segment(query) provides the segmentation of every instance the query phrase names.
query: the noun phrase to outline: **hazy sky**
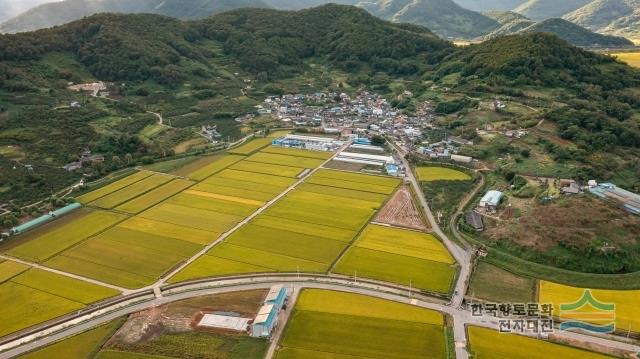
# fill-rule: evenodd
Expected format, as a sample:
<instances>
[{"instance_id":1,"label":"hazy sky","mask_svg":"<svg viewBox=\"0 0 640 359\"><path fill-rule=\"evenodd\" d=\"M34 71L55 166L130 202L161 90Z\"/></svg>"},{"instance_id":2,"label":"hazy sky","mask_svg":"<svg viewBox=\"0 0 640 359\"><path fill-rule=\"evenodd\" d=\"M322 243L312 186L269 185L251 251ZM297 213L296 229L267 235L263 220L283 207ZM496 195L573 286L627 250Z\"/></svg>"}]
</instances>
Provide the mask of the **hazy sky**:
<instances>
[{"instance_id":1,"label":"hazy sky","mask_svg":"<svg viewBox=\"0 0 640 359\"><path fill-rule=\"evenodd\" d=\"M0 0L0 21L3 21L15 16L22 12L23 12L34 6L36 6L44 3L57 1L59 0Z\"/></svg>"}]
</instances>

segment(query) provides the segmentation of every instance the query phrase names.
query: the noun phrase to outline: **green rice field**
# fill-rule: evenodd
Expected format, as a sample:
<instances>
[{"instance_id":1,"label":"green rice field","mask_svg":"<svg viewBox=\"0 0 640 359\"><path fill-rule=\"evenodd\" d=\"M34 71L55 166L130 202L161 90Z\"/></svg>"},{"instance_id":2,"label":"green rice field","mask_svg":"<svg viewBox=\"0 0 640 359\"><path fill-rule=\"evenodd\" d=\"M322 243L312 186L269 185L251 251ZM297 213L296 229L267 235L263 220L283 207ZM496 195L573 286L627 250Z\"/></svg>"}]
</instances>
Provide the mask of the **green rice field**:
<instances>
[{"instance_id":1,"label":"green rice field","mask_svg":"<svg viewBox=\"0 0 640 359\"><path fill-rule=\"evenodd\" d=\"M232 154L243 155L249 155L258 151L263 148L269 146L272 142L272 138L257 138L250 141L236 148L227 151Z\"/></svg>"},{"instance_id":2,"label":"green rice field","mask_svg":"<svg viewBox=\"0 0 640 359\"><path fill-rule=\"evenodd\" d=\"M78 201L84 204L89 203L107 195L135 183L148 177L153 173L145 171L141 171L117 181L88 193L79 197Z\"/></svg>"},{"instance_id":3,"label":"green rice field","mask_svg":"<svg viewBox=\"0 0 640 359\"><path fill-rule=\"evenodd\" d=\"M109 209L114 208L119 205L139 196L145 193L170 181L173 177L166 175L155 174L144 179L98 199L90 203L88 205L105 209Z\"/></svg>"},{"instance_id":4,"label":"green rice field","mask_svg":"<svg viewBox=\"0 0 640 359\"><path fill-rule=\"evenodd\" d=\"M244 159L244 156L234 155L225 155L221 156L214 156L209 159L209 161L204 162L194 163L197 165L201 165L201 167L195 168L191 168L183 172L178 172L194 180L199 181L203 180L240 161Z\"/></svg>"},{"instance_id":5,"label":"green rice field","mask_svg":"<svg viewBox=\"0 0 640 359\"><path fill-rule=\"evenodd\" d=\"M134 199L121 205L115 209L132 214L136 214L153 206L193 185L193 182L180 179L176 179L163 185Z\"/></svg>"}]
</instances>

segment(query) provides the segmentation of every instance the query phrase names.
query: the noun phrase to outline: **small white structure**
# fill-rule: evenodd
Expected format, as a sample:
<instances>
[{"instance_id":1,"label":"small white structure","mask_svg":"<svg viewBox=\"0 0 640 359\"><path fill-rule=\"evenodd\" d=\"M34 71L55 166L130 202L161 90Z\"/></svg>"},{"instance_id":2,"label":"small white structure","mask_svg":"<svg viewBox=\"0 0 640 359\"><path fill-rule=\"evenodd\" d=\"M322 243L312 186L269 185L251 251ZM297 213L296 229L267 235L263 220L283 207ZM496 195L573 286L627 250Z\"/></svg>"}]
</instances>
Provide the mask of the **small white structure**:
<instances>
[{"instance_id":1,"label":"small white structure","mask_svg":"<svg viewBox=\"0 0 640 359\"><path fill-rule=\"evenodd\" d=\"M228 330L239 331L243 331L247 330L248 324L250 319L239 317L228 316L224 315L210 314L205 314L197 325L203 327L216 328Z\"/></svg>"},{"instance_id":2,"label":"small white structure","mask_svg":"<svg viewBox=\"0 0 640 359\"><path fill-rule=\"evenodd\" d=\"M334 159L337 161L364 164L378 166L384 166L388 164L395 164L395 161L392 156L387 156L367 154L356 153L350 152L342 152Z\"/></svg>"},{"instance_id":3,"label":"small white structure","mask_svg":"<svg viewBox=\"0 0 640 359\"><path fill-rule=\"evenodd\" d=\"M451 160L456 162L465 163L471 163L473 160L473 158L468 156L456 155L451 155Z\"/></svg>"}]
</instances>

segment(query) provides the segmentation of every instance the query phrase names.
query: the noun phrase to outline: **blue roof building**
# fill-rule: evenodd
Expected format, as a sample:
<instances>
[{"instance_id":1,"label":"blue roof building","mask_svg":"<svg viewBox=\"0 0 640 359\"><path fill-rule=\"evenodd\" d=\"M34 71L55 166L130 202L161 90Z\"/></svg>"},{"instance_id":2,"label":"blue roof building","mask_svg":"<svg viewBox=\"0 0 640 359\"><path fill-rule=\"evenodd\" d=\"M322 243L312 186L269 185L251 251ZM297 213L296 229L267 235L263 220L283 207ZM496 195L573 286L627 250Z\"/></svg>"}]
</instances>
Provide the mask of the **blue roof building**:
<instances>
[{"instance_id":1,"label":"blue roof building","mask_svg":"<svg viewBox=\"0 0 640 359\"><path fill-rule=\"evenodd\" d=\"M494 190L490 190L484 195L480 201L479 206L480 209L484 209L486 211L490 211L495 212L497 209L504 196L502 192Z\"/></svg>"},{"instance_id":2,"label":"blue roof building","mask_svg":"<svg viewBox=\"0 0 640 359\"><path fill-rule=\"evenodd\" d=\"M590 189L591 193L601 198L613 201L620 205L626 211L633 214L640 215L640 195L623 189L611 183L604 183L591 188Z\"/></svg>"},{"instance_id":3,"label":"blue roof building","mask_svg":"<svg viewBox=\"0 0 640 359\"><path fill-rule=\"evenodd\" d=\"M251 337L266 338L270 337L273 330L278 324L278 315L286 302L287 298L287 290L282 286L273 286L270 290L266 297L263 305L259 311L251 326Z\"/></svg>"}]
</instances>

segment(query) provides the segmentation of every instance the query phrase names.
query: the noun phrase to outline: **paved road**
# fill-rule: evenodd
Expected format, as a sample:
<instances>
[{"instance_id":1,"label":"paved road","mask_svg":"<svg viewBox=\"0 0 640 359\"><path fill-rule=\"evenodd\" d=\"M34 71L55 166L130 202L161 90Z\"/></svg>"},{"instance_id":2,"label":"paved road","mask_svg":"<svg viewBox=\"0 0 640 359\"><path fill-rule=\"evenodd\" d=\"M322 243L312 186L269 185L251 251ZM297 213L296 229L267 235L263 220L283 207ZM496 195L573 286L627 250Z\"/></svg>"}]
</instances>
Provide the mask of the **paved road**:
<instances>
[{"instance_id":1,"label":"paved road","mask_svg":"<svg viewBox=\"0 0 640 359\"><path fill-rule=\"evenodd\" d=\"M460 266L460 270L451 300L450 305L453 308L458 308L462 306L468 283L472 269L472 250L463 248L449 239L447 235L440 228L425 198L422 188L416 178L406 157L407 151L400 147L392 143L392 147L394 148L401 159L406 170L406 174L407 178L411 183L416 193L421 206L431 225L433 233L439 236L447 248ZM466 330L464 325L461 321L454 317L454 336L457 359L467 359L469 356L466 348L467 346Z\"/></svg>"},{"instance_id":2,"label":"paved road","mask_svg":"<svg viewBox=\"0 0 640 359\"><path fill-rule=\"evenodd\" d=\"M251 277L213 280L208 282L193 284L186 284L178 288L166 290L163 296L149 299L141 303L135 303L123 308L114 306L113 310L103 309L99 313L89 314L70 325L62 325L54 330L43 331L38 339L19 346L11 343L0 346L0 350L6 350L0 354L0 359L8 359L68 337L85 331L120 317L146 309L173 302L206 295L213 295L232 292L270 288L275 285L284 285L298 291L305 288L309 288L333 290L365 295L382 299L399 302L437 311L450 315L458 325L454 328L454 332L460 330L463 335L465 325L471 325L497 329L499 324L494 317L475 317L467 310L452 307L444 303L435 303L426 298L410 298L404 290L361 282L356 284L347 279L330 278L322 281L312 276L290 276L286 277L274 275L269 277ZM557 335L559 339L583 341L597 344L604 347L635 352L640 352L640 346L616 341L605 338L597 338L576 333L565 332ZM466 352L465 347L456 347L457 356L461 354L459 348Z\"/></svg>"},{"instance_id":3,"label":"paved road","mask_svg":"<svg viewBox=\"0 0 640 359\"><path fill-rule=\"evenodd\" d=\"M322 166L335 158L339 153L350 145L350 141L320 166L311 171L305 176L301 178L273 199L240 222L230 230L223 234L215 241L208 245L202 250L169 273L164 276L159 281L152 285L140 290L153 289L158 288L166 284L167 280L191 264L204 255L215 246L222 242L235 232L255 218L292 191L306 180L310 176L319 170Z\"/></svg>"}]
</instances>

